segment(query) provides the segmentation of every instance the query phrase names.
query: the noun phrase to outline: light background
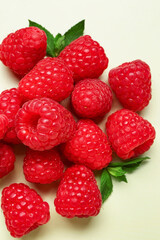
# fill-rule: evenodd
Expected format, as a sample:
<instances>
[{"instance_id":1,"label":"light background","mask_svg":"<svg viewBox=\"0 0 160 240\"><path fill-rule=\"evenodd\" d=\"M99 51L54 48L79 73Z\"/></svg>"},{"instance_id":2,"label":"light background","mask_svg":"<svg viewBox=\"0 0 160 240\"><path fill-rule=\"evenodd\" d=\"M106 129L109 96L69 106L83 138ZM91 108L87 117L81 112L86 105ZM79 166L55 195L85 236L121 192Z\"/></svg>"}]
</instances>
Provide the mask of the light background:
<instances>
[{"instance_id":1,"label":"light background","mask_svg":"<svg viewBox=\"0 0 160 240\"><path fill-rule=\"evenodd\" d=\"M152 92L153 96L148 107L140 114L150 121L156 129L157 135L155 143L146 155L150 156L151 160L145 164L132 174L127 174L128 184L122 183L114 182L114 190L112 194L104 204L100 213L97 217L88 219L73 219L71 220L63 218L55 212L53 202L56 191L56 183L44 186L29 185L36 189L46 201L50 204L51 210L51 219L49 223L22 238L24 240L51 240L55 239L62 240L95 240L99 239L118 240L160 240L160 161L159 157L160 153L160 129L159 125L160 111L160 31L160 0L108 0L82 0L78 1L72 0L47 0L43 1L37 0L0 0L0 42L11 32L13 32L20 28L28 26L27 18L42 24L54 34L62 33L82 19L86 19L86 24L85 33L90 35L103 46L110 61L108 69L103 75L101 79L107 82L107 74L110 69L124 62L134 60L139 58L145 61L150 65L152 73ZM17 149L17 161L15 169L12 173L0 181L0 190L14 182L25 182L22 170L23 149ZM14 75L5 67L0 62L0 90L17 86L18 82ZM0 233L1 239L6 240L12 239L6 229L2 212L0 212ZM112 112L116 110L118 105L115 100L113 105ZM105 119L100 126L104 129Z\"/></svg>"}]
</instances>

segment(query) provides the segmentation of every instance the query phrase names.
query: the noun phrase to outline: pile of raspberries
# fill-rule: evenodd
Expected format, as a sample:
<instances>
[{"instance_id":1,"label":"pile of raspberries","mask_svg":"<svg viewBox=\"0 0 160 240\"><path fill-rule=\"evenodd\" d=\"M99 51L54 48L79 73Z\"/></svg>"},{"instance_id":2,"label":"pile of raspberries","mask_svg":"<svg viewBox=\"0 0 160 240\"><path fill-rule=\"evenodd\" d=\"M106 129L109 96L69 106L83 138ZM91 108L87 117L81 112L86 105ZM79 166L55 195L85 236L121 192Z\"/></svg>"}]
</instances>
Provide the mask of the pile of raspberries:
<instances>
[{"instance_id":1,"label":"pile of raspberries","mask_svg":"<svg viewBox=\"0 0 160 240\"><path fill-rule=\"evenodd\" d=\"M88 35L82 36L72 42L62 50L58 57L46 57L47 38L45 32L36 27L27 27L10 34L5 38L0 46L0 60L14 72L20 79L18 87L3 91L0 96L0 178L4 177L14 169L15 155L11 145L22 143L28 147L24 158L23 170L26 180L32 183L47 184L60 180L60 182L54 203L57 213L67 218L96 216L100 211L102 204L102 197L92 170L100 170L108 166L112 159L113 150L123 161L136 157L149 149L153 143L155 136L155 129L149 122L137 114L148 105L151 98L151 75L149 66L144 62L140 60L125 63L111 70L108 77L109 86L98 78L108 66L108 59L103 48ZM15 183L3 189L2 194L1 205L5 218L7 228L13 237L21 237L39 226L48 222L50 218L49 204L43 201L38 193L23 183ZM112 90L123 107L109 116L106 125L106 133L103 132L93 120L101 118L111 110L113 97ZM80 119L76 122L71 112L61 105L60 102L70 96L72 110ZM65 158L74 163L64 171L65 167L62 158L62 153Z\"/></svg>"}]
</instances>

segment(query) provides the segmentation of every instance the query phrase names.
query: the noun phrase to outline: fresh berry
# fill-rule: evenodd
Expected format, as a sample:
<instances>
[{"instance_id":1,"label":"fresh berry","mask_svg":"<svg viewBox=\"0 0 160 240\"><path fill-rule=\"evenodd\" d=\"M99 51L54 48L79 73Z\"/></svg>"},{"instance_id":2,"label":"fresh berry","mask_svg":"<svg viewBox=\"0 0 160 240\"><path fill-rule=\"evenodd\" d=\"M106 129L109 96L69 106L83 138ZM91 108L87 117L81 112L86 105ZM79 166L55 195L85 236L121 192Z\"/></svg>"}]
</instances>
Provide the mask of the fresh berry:
<instances>
[{"instance_id":1,"label":"fresh berry","mask_svg":"<svg viewBox=\"0 0 160 240\"><path fill-rule=\"evenodd\" d=\"M41 151L48 150L61 143L65 142L71 138L76 128L76 124L74 119L70 112L54 100L47 98L43 98L39 99L34 99L26 102L18 112L16 116L16 129L17 135L22 142L24 144L30 147L31 149Z\"/></svg>"},{"instance_id":2,"label":"fresh berry","mask_svg":"<svg viewBox=\"0 0 160 240\"><path fill-rule=\"evenodd\" d=\"M71 71L69 69L60 59L48 57L42 60L26 75L22 79L19 84L19 91L22 96L28 100L36 98L47 97L59 102L68 97L71 93L73 89L73 79Z\"/></svg>"},{"instance_id":3,"label":"fresh berry","mask_svg":"<svg viewBox=\"0 0 160 240\"><path fill-rule=\"evenodd\" d=\"M134 61L125 63L113 69L109 72L109 82L112 89L115 92L116 96L121 103L124 107L133 111L140 111L146 107L148 105L151 98L151 75L149 66L144 62L140 60L136 60Z\"/></svg>"},{"instance_id":4,"label":"fresh berry","mask_svg":"<svg viewBox=\"0 0 160 240\"><path fill-rule=\"evenodd\" d=\"M107 166L112 159L112 152L106 136L98 126L91 120L80 120L77 124L77 129L75 133L71 139L62 146L62 148L63 152L67 159L74 162L78 164L82 164L94 170L97 169L101 169Z\"/></svg>"},{"instance_id":5,"label":"fresh berry","mask_svg":"<svg viewBox=\"0 0 160 240\"><path fill-rule=\"evenodd\" d=\"M73 73L73 77L75 81L76 82L82 79L91 78L98 78L108 66L108 59L105 54L104 49L100 46L98 42L94 41L90 36L86 35L80 37L72 42L67 46L65 48L60 54L59 57L63 59L66 64L71 70Z\"/></svg>"},{"instance_id":6,"label":"fresh berry","mask_svg":"<svg viewBox=\"0 0 160 240\"><path fill-rule=\"evenodd\" d=\"M138 155L142 154L148 150L150 148L154 141L155 135L155 130L154 128L148 121L144 119L136 113L126 109L122 109L117 111L109 116L106 125L107 133L108 137L113 149L119 157L125 160L133 157L137 157Z\"/></svg>"},{"instance_id":7,"label":"fresh berry","mask_svg":"<svg viewBox=\"0 0 160 240\"><path fill-rule=\"evenodd\" d=\"M23 168L24 174L27 181L35 183L47 184L57 180L61 178L63 174L64 169L64 165L57 150L53 149L46 151L41 152L28 149L28 150L24 159L24 163Z\"/></svg>"},{"instance_id":8,"label":"fresh berry","mask_svg":"<svg viewBox=\"0 0 160 240\"><path fill-rule=\"evenodd\" d=\"M3 91L0 95L0 114L2 114L6 115L9 121L8 128L8 129L4 137L4 141L16 144L20 142L18 138L17 137L15 130L15 116L18 110L19 110L22 103L22 100L16 88L14 88L7 90Z\"/></svg>"},{"instance_id":9,"label":"fresh berry","mask_svg":"<svg viewBox=\"0 0 160 240\"><path fill-rule=\"evenodd\" d=\"M6 225L12 237L19 238L40 226L41 225L46 224L49 220L50 218L49 207L48 203L43 201L39 194L37 194L35 190L31 189L26 185L21 183L19 184L14 183L10 185L10 186L3 189L2 194L1 205L5 218Z\"/></svg>"},{"instance_id":10,"label":"fresh berry","mask_svg":"<svg viewBox=\"0 0 160 240\"><path fill-rule=\"evenodd\" d=\"M17 32L9 34L9 35L5 38L0 46L0 60L14 72L19 76L23 76L31 70L39 60L40 60L46 55L47 39L45 32L35 27L28 27L15 31Z\"/></svg>"},{"instance_id":11,"label":"fresh berry","mask_svg":"<svg viewBox=\"0 0 160 240\"><path fill-rule=\"evenodd\" d=\"M3 114L0 114L0 139L2 139L7 131L8 129L9 121L7 116Z\"/></svg>"},{"instance_id":12,"label":"fresh berry","mask_svg":"<svg viewBox=\"0 0 160 240\"><path fill-rule=\"evenodd\" d=\"M6 175L14 169L15 156L13 150L10 146L6 145L7 144L0 143L0 178L4 177Z\"/></svg>"},{"instance_id":13,"label":"fresh berry","mask_svg":"<svg viewBox=\"0 0 160 240\"><path fill-rule=\"evenodd\" d=\"M106 113L110 111L112 103L112 94L110 89L107 84L106 84L98 79L85 79L76 84L76 85L72 94L72 104L76 113L81 117L88 118L93 118L105 115Z\"/></svg>"},{"instance_id":14,"label":"fresh berry","mask_svg":"<svg viewBox=\"0 0 160 240\"><path fill-rule=\"evenodd\" d=\"M70 218L77 217L86 217L99 215L98 214L101 208L102 202L102 200L100 192L98 188L96 180L91 170L82 165L76 165L67 169L60 183L54 203L56 208L57 213L58 213L64 217Z\"/></svg>"}]
</instances>

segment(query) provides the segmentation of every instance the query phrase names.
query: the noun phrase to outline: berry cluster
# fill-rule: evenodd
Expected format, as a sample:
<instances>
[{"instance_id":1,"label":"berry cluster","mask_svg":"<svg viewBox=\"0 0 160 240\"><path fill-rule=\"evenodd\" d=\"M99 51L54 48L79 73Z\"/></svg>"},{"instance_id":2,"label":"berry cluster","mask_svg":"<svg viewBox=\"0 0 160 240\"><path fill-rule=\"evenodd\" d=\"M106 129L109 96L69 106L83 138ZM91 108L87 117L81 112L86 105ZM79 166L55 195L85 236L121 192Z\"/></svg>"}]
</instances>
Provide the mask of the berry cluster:
<instances>
[{"instance_id":1,"label":"berry cluster","mask_svg":"<svg viewBox=\"0 0 160 240\"><path fill-rule=\"evenodd\" d=\"M151 98L151 75L149 66L144 61L138 60L123 64L109 71L109 81L110 87L99 79L100 76L108 66L108 59L103 48L89 36L80 36L69 44L63 43L58 34L53 41L59 40L64 46L59 45L59 50L55 47L56 51L53 55L49 54L46 32L37 27L31 26L9 34L0 45L0 60L21 78L18 87L3 91L0 95L0 178L4 177L14 169L15 155L12 147L7 144L23 144L28 147L24 158L23 171L26 180L32 183L47 184L60 179L58 190L54 202L57 213L67 218L96 216L100 211L102 204L102 197L92 170L100 170L106 168L112 160L113 150L121 160L129 160L147 151L154 142L155 134L154 126L136 113L148 105ZM2 194L1 205L6 221L7 227L13 237L21 237L39 226L48 222L50 217L49 205L32 189L21 183L15 183L3 189ZM98 118L103 117L111 110L113 98L111 89L124 108L111 114L106 123L106 132L105 134L94 121ZM71 112L62 106L60 102L70 96L73 111L80 119L76 122ZM73 163L65 170L63 158ZM46 53L51 56L45 57Z\"/></svg>"}]
</instances>

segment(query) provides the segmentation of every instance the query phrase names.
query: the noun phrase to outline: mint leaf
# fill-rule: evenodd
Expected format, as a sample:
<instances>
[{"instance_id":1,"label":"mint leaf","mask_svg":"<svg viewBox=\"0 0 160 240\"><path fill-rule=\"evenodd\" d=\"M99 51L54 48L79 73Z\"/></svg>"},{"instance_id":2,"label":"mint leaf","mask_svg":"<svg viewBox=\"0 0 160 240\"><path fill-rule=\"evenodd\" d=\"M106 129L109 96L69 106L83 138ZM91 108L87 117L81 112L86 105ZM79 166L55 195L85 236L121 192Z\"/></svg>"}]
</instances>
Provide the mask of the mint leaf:
<instances>
[{"instance_id":1,"label":"mint leaf","mask_svg":"<svg viewBox=\"0 0 160 240\"><path fill-rule=\"evenodd\" d=\"M74 40L81 36L82 34L83 36L84 28L85 21L83 20L81 21L68 30L63 36L59 33L56 35L55 40L55 56L58 56L61 51Z\"/></svg>"},{"instance_id":2,"label":"mint leaf","mask_svg":"<svg viewBox=\"0 0 160 240\"><path fill-rule=\"evenodd\" d=\"M120 182L123 181L127 183L128 182L126 177L127 176L123 175L121 176L113 177Z\"/></svg>"},{"instance_id":3,"label":"mint leaf","mask_svg":"<svg viewBox=\"0 0 160 240\"><path fill-rule=\"evenodd\" d=\"M145 160L150 159L150 157L138 157L140 158L136 158L128 162L124 162L124 165L122 166L127 166L135 164L140 163Z\"/></svg>"},{"instance_id":4,"label":"mint leaf","mask_svg":"<svg viewBox=\"0 0 160 240\"><path fill-rule=\"evenodd\" d=\"M54 39L56 43L62 36L59 32L55 37Z\"/></svg>"},{"instance_id":5,"label":"mint leaf","mask_svg":"<svg viewBox=\"0 0 160 240\"><path fill-rule=\"evenodd\" d=\"M108 167L107 169L110 174L115 177L121 176L125 174L127 172L123 170L122 167Z\"/></svg>"},{"instance_id":6,"label":"mint leaf","mask_svg":"<svg viewBox=\"0 0 160 240\"><path fill-rule=\"evenodd\" d=\"M124 166L123 168L126 172L130 173L137 169L142 162L141 160L141 162L133 164L127 165L129 166Z\"/></svg>"},{"instance_id":7,"label":"mint leaf","mask_svg":"<svg viewBox=\"0 0 160 240\"><path fill-rule=\"evenodd\" d=\"M123 167L108 167L107 169L110 174L111 175L115 178L117 179L115 180L127 182L126 176L125 175L126 171L123 169L121 168Z\"/></svg>"},{"instance_id":8,"label":"mint leaf","mask_svg":"<svg viewBox=\"0 0 160 240\"><path fill-rule=\"evenodd\" d=\"M84 30L85 26L85 20L83 20L81 21L72 27L64 34L65 38L65 45L64 47L68 45L74 40L83 35Z\"/></svg>"},{"instance_id":9,"label":"mint leaf","mask_svg":"<svg viewBox=\"0 0 160 240\"><path fill-rule=\"evenodd\" d=\"M102 196L102 200L103 202L109 197L113 190L113 186L111 177L109 173L106 169L104 169L101 176L100 191Z\"/></svg>"},{"instance_id":10,"label":"mint leaf","mask_svg":"<svg viewBox=\"0 0 160 240\"><path fill-rule=\"evenodd\" d=\"M55 55L58 56L60 52L64 49L65 45L65 38L64 34L63 36L59 33L58 33L55 38Z\"/></svg>"},{"instance_id":11,"label":"mint leaf","mask_svg":"<svg viewBox=\"0 0 160 240\"><path fill-rule=\"evenodd\" d=\"M47 51L46 51L48 56L55 57L55 49L54 38L52 34L45 28L39 24L30 20L29 21L29 26L33 26L37 27L45 32L47 36Z\"/></svg>"},{"instance_id":12,"label":"mint leaf","mask_svg":"<svg viewBox=\"0 0 160 240\"><path fill-rule=\"evenodd\" d=\"M120 167L126 172L130 173L137 169L141 163L145 160L150 159L149 157L139 157L127 162L113 162L109 164L108 168L114 168L112 169Z\"/></svg>"},{"instance_id":13,"label":"mint leaf","mask_svg":"<svg viewBox=\"0 0 160 240\"><path fill-rule=\"evenodd\" d=\"M145 160L150 159L149 157L138 157L140 158L136 158L130 161L126 162L127 161L123 162L111 162L109 165L109 167L117 167L122 166L120 167L127 166L139 163L140 161L140 163Z\"/></svg>"},{"instance_id":14,"label":"mint leaf","mask_svg":"<svg viewBox=\"0 0 160 240\"><path fill-rule=\"evenodd\" d=\"M85 23L85 20L83 20L78 23L68 30L63 36L59 33L57 34L55 38L54 37L48 30L39 24L30 20L29 21L29 26L33 26L37 27L45 32L47 36L47 51L46 51L48 56L54 57L58 56L61 51L74 40L83 35Z\"/></svg>"},{"instance_id":15,"label":"mint leaf","mask_svg":"<svg viewBox=\"0 0 160 240\"><path fill-rule=\"evenodd\" d=\"M101 177L100 192L101 190L102 200L103 202L109 197L113 189L113 186L111 176L115 178L116 180L121 182L122 181L127 183L127 179L125 175L125 173L134 171L144 160L151 159L148 157L140 157L131 160L127 162L113 162L109 164L107 168L103 169L103 171Z\"/></svg>"}]
</instances>

